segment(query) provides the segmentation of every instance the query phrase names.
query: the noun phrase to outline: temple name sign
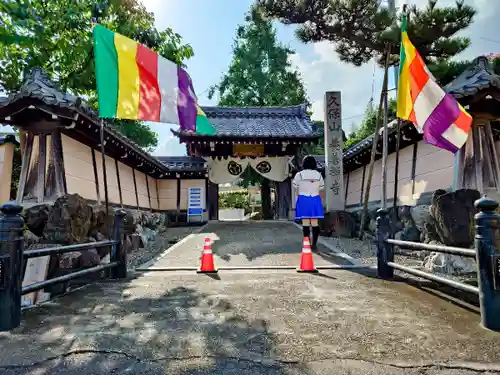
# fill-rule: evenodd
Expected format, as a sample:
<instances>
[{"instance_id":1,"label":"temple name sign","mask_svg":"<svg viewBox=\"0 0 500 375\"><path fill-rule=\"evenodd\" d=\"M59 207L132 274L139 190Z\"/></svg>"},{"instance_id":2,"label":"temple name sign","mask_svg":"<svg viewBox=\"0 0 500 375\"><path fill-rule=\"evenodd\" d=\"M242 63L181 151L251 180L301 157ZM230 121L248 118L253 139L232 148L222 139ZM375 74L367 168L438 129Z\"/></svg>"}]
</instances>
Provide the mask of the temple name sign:
<instances>
[{"instance_id":1,"label":"temple name sign","mask_svg":"<svg viewBox=\"0 0 500 375\"><path fill-rule=\"evenodd\" d=\"M341 113L341 92L337 91L326 92L325 97L325 121L324 126L325 168L325 191L327 212L336 211L344 211L345 205L343 175L343 143Z\"/></svg>"}]
</instances>

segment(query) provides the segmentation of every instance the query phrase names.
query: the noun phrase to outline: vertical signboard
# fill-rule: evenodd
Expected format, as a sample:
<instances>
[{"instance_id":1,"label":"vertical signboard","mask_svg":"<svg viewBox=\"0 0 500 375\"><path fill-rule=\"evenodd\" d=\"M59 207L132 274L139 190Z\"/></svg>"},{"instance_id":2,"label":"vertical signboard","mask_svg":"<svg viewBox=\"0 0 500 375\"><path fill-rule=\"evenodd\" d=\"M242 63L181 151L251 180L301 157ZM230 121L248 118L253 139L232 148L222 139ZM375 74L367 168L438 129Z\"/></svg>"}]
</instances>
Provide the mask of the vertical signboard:
<instances>
[{"instance_id":1,"label":"vertical signboard","mask_svg":"<svg viewBox=\"0 0 500 375\"><path fill-rule=\"evenodd\" d=\"M203 216L204 204L203 200L204 192L201 187L192 187L188 189L188 203L187 216L188 222L199 222L203 221Z\"/></svg>"},{"instance_id":2,"label":"vertical signboard","mask_svg":"<svg viewBox=\"0 0 500 375\"><path fill-rule=\"evenodd\" d=\"M343 211L345 208L345 202L343 180L343 167L342 156L343 144L341 114L341 93L337 91L332 92L326 92L325 97L325 123L324 136L325 158L326 165L325 172L325 191L327 212L336 211Z\"/></svg>"}]
</instances>

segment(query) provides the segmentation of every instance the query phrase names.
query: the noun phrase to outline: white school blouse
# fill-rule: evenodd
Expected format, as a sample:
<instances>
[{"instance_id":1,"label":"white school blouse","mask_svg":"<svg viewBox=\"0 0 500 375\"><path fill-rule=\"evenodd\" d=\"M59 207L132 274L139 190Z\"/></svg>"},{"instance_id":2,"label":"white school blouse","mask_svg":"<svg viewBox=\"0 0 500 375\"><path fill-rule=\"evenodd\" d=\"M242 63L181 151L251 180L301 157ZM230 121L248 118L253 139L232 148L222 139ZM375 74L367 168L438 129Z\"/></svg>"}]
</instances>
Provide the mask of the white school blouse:
<instances>
[{"instance_id":1,"label":"white school blouse","mask_svg":"<svg viewBox=\"0 0 500 375\"><path fill-rule=\"evenodd\" d=\"M294 178L292 182L294 187L298 188L298 194L305 196L318 196L320 191L324 189L324 181L322 177L321 173L315 170L304 170L297 173Z\"/></svg>"}]
</instances>

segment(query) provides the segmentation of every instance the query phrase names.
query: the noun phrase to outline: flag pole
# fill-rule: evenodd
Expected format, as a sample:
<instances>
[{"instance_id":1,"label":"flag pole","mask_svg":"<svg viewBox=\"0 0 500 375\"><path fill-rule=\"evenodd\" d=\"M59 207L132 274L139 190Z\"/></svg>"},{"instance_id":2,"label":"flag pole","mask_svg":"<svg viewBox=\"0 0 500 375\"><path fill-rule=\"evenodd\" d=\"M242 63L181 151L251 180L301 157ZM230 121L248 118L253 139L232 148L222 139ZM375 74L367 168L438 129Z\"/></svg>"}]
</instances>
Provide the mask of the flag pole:
<instances>
[{"instance_id":1,"label":"flag pole","mask_svg":"<svg viewBox=\"0 0 500 375\"><path fill-rule=\"evenodd\" d=\"M376 126L373 138L372 148L368 174L365 186L364 196L363 207L361 215L361 222L360 227L359 238L362 239L363 237L365 220L368 208L368 204L372 179L373 175L375 159L380 132L382 115L382 111L384 102L384 98L387 94L388 82L388 71L390 52L390 45L386 45L385 52L384 75L383 82L377 114L376 121Z\"/></svg>"},{"instance_id":2,"label":"flag pole","mask_svg":"<svg viewBox=\"0 0 500 375\"><path fill-rule=\"evenodd\" d=\"M397 209L398 205L398 190L399 168L399 157L401 137L401 128L402 120L399 118L397 118L396 133L396 150L395 169L394 182L393 203L393 207L394 213L397 219L399 219L399 214ZM396 73L395 85L396 89L396 96L397 94L399 76L399 73L395 66L394 68ZM406 13L407 5L403 3L402 10L403 15L407 17L408 22L408 16Z\"/></svg>"},{"instance_id":3,"label":"flag pole","mask_svg":"<svg viewBox=\"0 0 500 375\"><path fill-rule=\"evenodd\" d=\"M387 209L387 168L388 146L388 104L387 85L385 91L383 98L383 131L382 144L383 142L382 150L382 154L381 167L382 171L381 176L382 194L381 201L381 209ZM387 56L390 56L390 50L393 45L389 45ZM389 69L387 65L387 70Z\"/></svg>"},{"instance_id":4,"label":"flag pole","mask_svg":"<svg viewBox=\"0 0 500 375\"><path fill-rule=\"evenodd\" d=\"M100 137L101 157L102 161L103 181L105 197L105 202L106 212L108 213L109 204L108 199L107 177L105 158L105 150L104 129L104 121L105 120L101 119L100 124Z\"/></svg>"}]
</instances>

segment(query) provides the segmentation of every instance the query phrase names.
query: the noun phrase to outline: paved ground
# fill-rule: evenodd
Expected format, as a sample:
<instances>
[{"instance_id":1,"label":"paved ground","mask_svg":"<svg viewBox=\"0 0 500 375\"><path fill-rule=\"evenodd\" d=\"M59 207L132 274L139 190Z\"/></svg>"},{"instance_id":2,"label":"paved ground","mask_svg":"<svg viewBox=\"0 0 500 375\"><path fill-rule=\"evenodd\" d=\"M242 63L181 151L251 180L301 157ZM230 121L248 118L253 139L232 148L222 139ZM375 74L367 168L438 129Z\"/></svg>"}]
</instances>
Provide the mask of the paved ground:
<instances>
[{"instance_id":1,"label":"paved ground","mask_svg":"<svg viewBox=\"0 0 500 375\"><path fill-rule=\"evenodd\" d=\"M214 222L207 225L200 233L191 235L182 245L151 264L153 268L184 267L199 267L204 238L208 236L215 240L212 247L216 267L267 266L299 266L302 247L302 236L297 227L288 222ZM313 254L316 266L326 266L334 264L349 264L351 263L337 256L325 247L319 244L317 254Z\"/></svg>"},{"instance_id":2,"label":"paved ground","mask_svg":"<svg viewBox=\"0 0 500 375\"><path fill-rule=\"evenodd\" d=\"M500 373L500 335L481 329L475 308L465 309L437 296L401 282L389 282L376 279L366 271L322 271L320 275L300 274L290 270L267 271L239 271L222 271L214 278L188 271L166 272L149 272L122 283L103 282L62 298L51 304L24 312L22 327L10 333L0 333L0 375L103 374L162 374L183 375L206 374L304 374L358 374L391 375L396 374L463 375ZM264 231L259 224L239 230L235 225L226 230L217 223L219 260L231 255L229 262L248 262L248 258L273 261L271 245L267 245L262 256L252 251L258 243L271 242L270 232L281 232L285 237L272 237L275 244L284 248L296 242L289 236L300 236L300 232L281 223L266 223ZM167 255L180 264L188 264L191 258L190 250L180 246ZM284 261L296 262L293 252L287 255L277 255ZM234 246L239 235L246 245Z\"/></svg>"}]
</instances>

